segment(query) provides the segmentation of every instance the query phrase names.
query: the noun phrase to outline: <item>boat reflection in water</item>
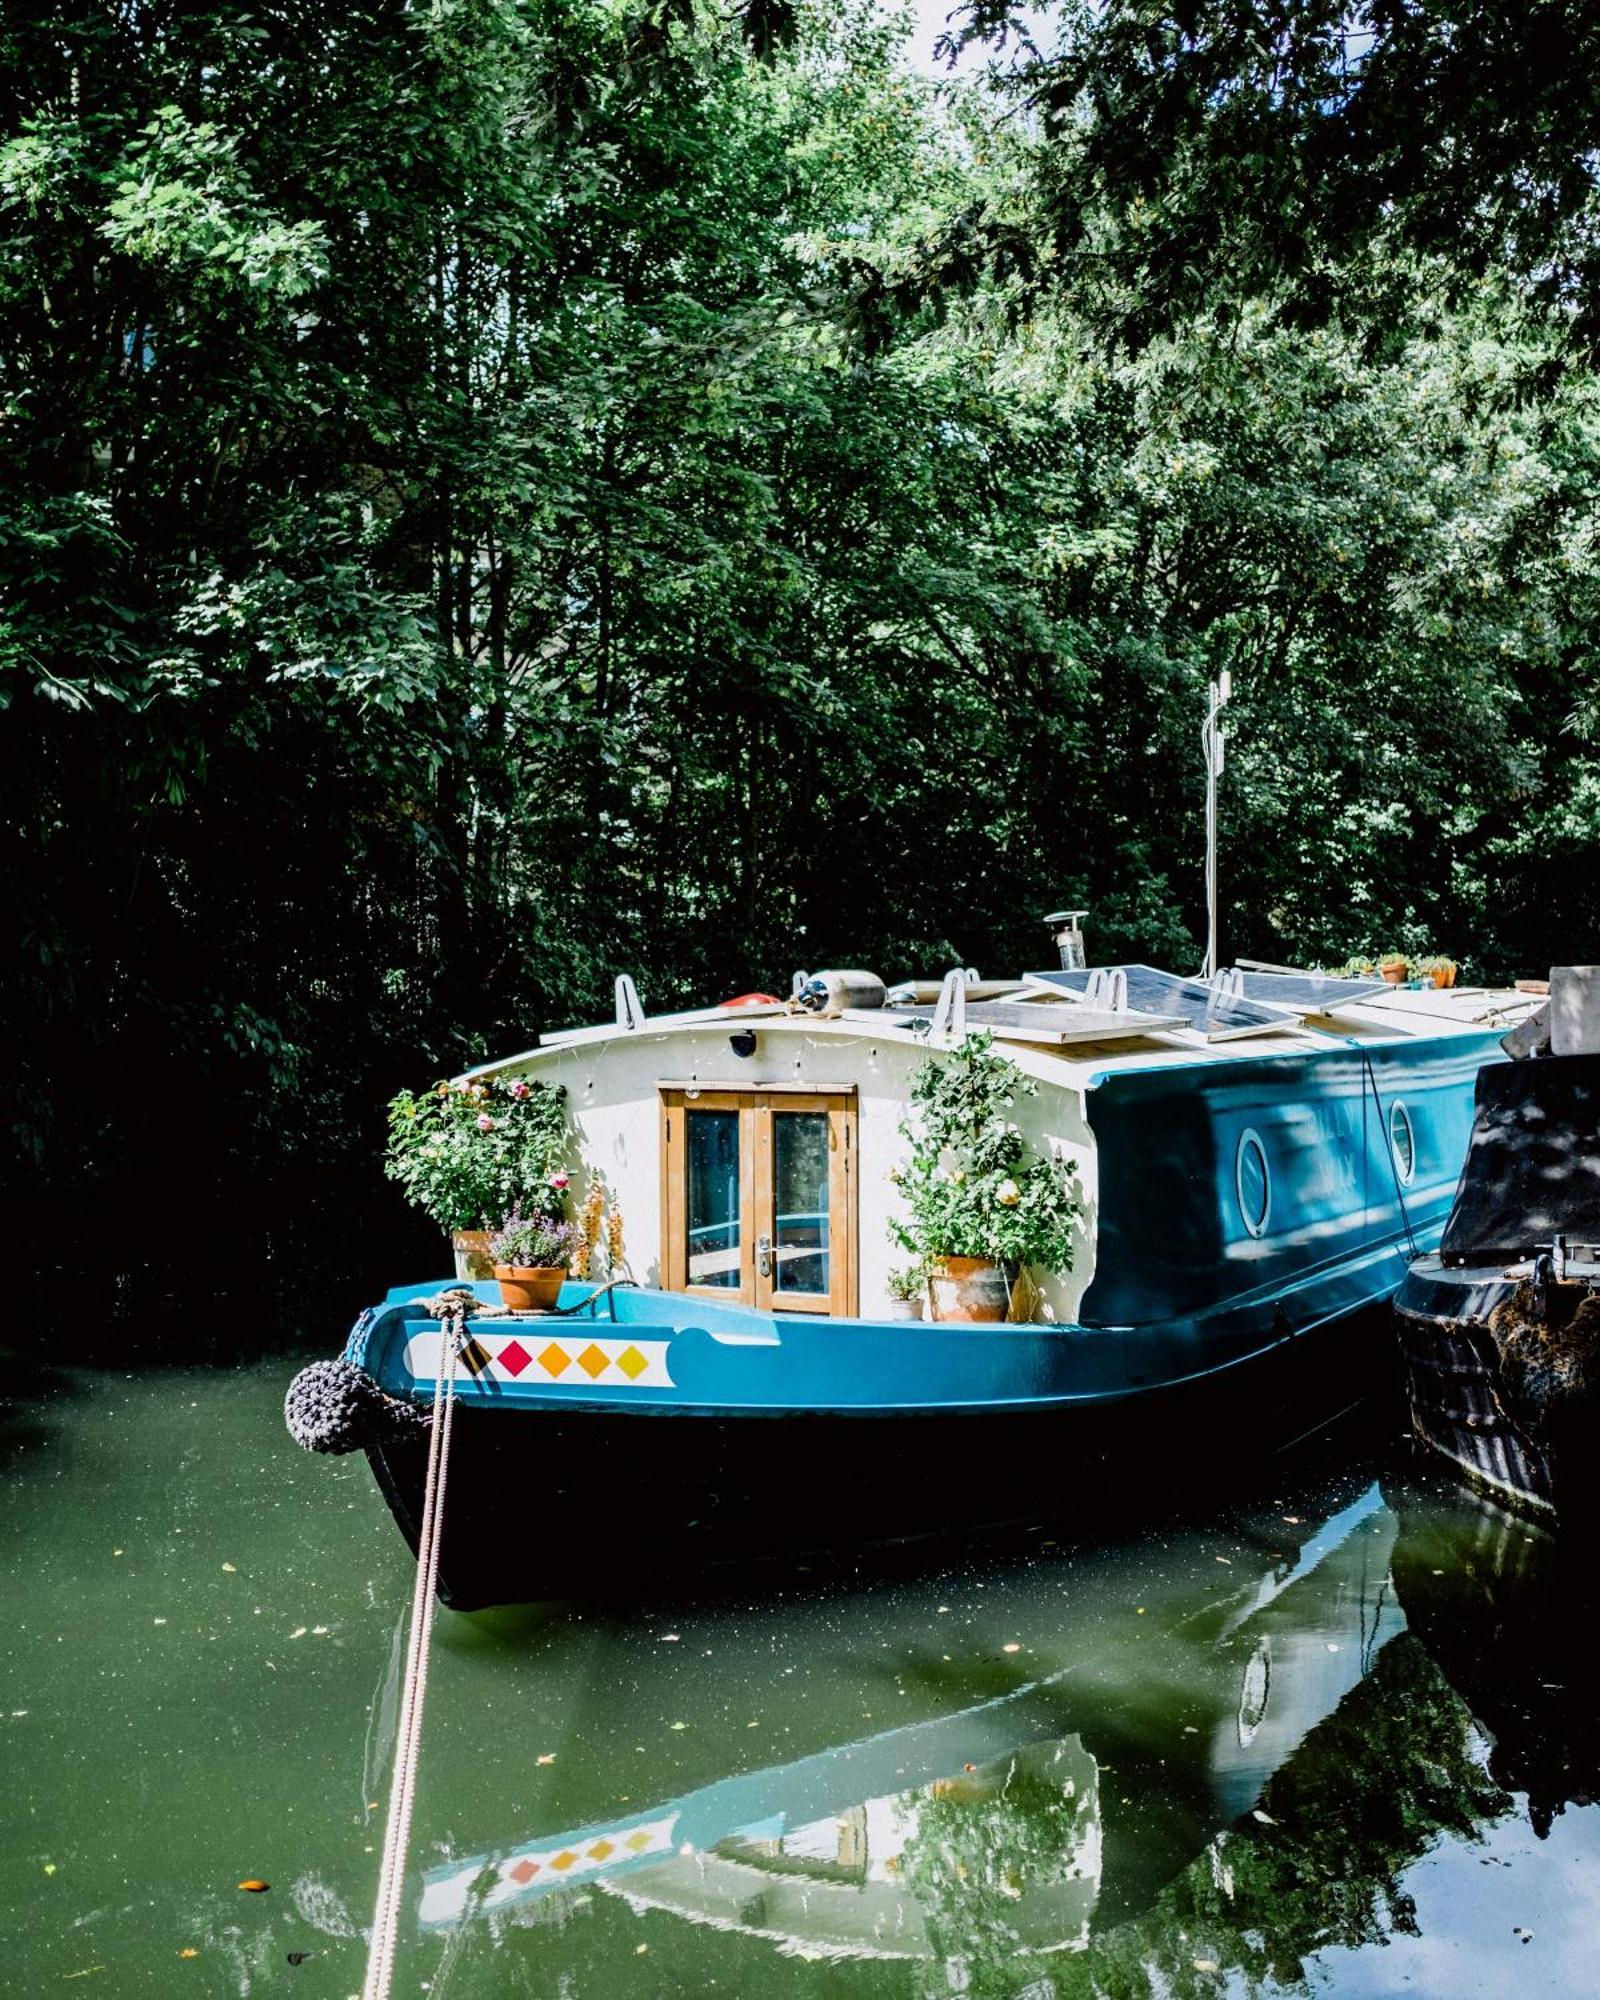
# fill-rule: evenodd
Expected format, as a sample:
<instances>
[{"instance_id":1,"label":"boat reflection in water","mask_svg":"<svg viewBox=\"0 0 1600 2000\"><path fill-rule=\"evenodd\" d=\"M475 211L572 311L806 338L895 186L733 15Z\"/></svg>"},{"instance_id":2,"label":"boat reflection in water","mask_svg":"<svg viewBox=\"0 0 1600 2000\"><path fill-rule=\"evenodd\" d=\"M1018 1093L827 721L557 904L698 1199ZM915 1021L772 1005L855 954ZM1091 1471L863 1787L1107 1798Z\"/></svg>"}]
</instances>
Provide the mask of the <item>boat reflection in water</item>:
<instances>
[{"instance_id":1,"label":"boat reflection in water","mask_svg":"<svg viewBox=\"0 0 1600 2000\"><path fill-rule=\"evenodd\" d=\"M1373 1486L1318 1521L1263 1515L1231 1545L1261 1549L1256 1568L1181 1548L1165 1578L1147 1547L1137 1573L1157 1615L1146 1623L1122 1594L1130 1572L1115 1572L1116 1618L1091 1574L1064 1597L1084 1646L1072 1663L997 1698L782 1765L728 1778L619 1819L535 1831L515 1844L436 1867L425 1876L418 1916L425 1931L509 1930L548 1923L599 1894L810 1959L926 1961L929 1992L1061 1995L1098 1990L1118 1967L1136 1992L1194 1989L1197 1971L1294 1982L1317 1950L1379 1942L1416 1926L1402 1874L1444 1831L1465 1837L1513 1810L1517 1771L1498 1769L1485 1733L1515 1700L1504 1678L1540 1673L1537 1644L1497 1653L1494 1641L1538 1582L1538 1546L1483 1533L1481 1505L1465 1494ZM1466 1572L1474 1579L1445 1600L1432 1571Z\"/></svg>"},{"instance_id":2,"label":"boat reflection in water","mask_svg":"<svg viewBox=\"0 0 1600 2000\"><path fill-rule=\"evenodd\" d=\"M667 1908L698 1923L751 1932L810 1955L867 1958L940 1956L941 1877L948 1872L1004 1899L1018 1948L1046 1950L1085 1943L1100 1881L1099 1814L1094 1760L1075 1738L1051 1739L1053 1705L1032 1692L939 1721L887 1733L789 1765L730 1779L627 1820L578 1828L427 1876L421 1906L424 1927L455 1926L469 1907L487 1916L582 1886L614 1891L639 1908Z\"/></svg>"},{"instance_id":3,"label":"boat reflection in water","mask_svg":"<svg viewBox=\"0 0 1600 2000\"><path fill-rule=\"evenodd\" d=\"M1594 1652L1600 1596L1592 1543L1587 1535L1552 1532L1506 1511L1492 1501L1439 1484L1396 1490L1391 1496L1402 1523L1393 1574L1411 1631L1488 1740L1487 1774L1504 1789L1525 1796L1527 1817L1534 1833L1544 1839L1567 1806L1593 1805L1600 1796L1600 1708L1593 1699Z\"/></svg>"}]
</instances>

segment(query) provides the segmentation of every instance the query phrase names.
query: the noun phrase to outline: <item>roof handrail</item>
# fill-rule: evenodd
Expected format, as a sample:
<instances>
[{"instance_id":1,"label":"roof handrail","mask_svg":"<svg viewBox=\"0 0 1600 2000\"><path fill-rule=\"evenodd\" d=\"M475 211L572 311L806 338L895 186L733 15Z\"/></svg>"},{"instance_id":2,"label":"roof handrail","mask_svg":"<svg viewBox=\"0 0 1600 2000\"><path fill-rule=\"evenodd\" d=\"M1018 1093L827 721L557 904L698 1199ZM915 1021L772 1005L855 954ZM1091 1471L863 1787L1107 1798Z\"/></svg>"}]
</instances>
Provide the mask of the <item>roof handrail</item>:
<instances>
[{"instance_id":1,"label":"roof handrail","mask_svg":"<svg viewBox=\"0 0 1600 2000\"><path fill-rule=\"evenodd\" d=\"M628 974L620 974L615 981L615 1015L616 1025L630 1031L636 1030L644 1025L646 1017L633 979Z\"/></svg>"}]
</instances>

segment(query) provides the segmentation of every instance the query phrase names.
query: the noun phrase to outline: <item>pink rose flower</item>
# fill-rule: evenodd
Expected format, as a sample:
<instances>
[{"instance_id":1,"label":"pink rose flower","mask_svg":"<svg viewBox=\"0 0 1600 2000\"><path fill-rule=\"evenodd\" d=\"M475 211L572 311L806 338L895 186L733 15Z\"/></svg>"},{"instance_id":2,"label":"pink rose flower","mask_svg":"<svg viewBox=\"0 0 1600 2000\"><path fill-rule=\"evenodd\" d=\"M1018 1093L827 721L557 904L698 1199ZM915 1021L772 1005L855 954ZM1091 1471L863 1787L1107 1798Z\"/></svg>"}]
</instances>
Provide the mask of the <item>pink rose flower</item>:
<instances>
[{"instance_id":1,"label":"pink rose flower","mask_svg":"<svg viewBox=\"0 0 1600 2000\"><path fill-rule=\"evenodd\" d=\"M495 1120L487 1114L480 1114L476 1122L480 1132L487 1133L495 1129Z\"/></svg>"},{"instance_id":2,"label":"pink rose flower","mask_svg":"<svg viewBox=\"0 0 1600 2000\"><path fill-rule=\"evenodd\" d=\"M509 1087L509 1094L518 1101L525 1099L530 1095L530 1088L526 1081L520 1078L513 1081Z\"/></svg>"},{"instance_id":3,"label":"pink rose flower","mask_svg":"<svg viewBox=\"0 0 1600 2000\"><path fill-rule=\"evenodd\" d=\"M565 1190L570 1184L570 1176L564 1173L558 1173L550 1176L548 1184L551 1188L560 1191Z\"/></svg>"}]
</instances>

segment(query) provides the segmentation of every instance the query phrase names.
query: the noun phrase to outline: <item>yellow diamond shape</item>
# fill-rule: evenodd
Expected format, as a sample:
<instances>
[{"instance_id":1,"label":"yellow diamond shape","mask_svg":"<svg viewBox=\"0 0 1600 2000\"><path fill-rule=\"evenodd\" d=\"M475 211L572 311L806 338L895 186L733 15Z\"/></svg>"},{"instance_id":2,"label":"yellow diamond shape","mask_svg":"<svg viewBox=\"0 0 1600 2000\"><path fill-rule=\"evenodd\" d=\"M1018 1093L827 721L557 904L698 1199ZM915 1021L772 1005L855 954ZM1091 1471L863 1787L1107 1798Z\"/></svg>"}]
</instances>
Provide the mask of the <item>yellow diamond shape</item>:
<instances>
[{"instance_id":1,"label":"yellow diamond shape","mask_svg":"<svg viewBox=\"0 0 1600 2000\"><path fill-rule=\"evenodd\" d=\"M564 1871L576 1863L578 1856L571 1851L563 1850L564 1851L551 1859L550 1866L559 1871Z\"/></svg>"},{"instance_id":2,"label":"yellow diamond shape","mask_svg":"<svg viewBox=\"0 0 1600 2000\"><path fill-rule=\"evenodd\" d=\"M617 1366L633 1381L650 1366L648 1359L636 1347L630 1344L617 1359Z\"/></svg>"},{"instance_id":3,"label":"yellow diamond shape","mask_svg":"<svg viewBox=\"0 0 1600 2000\"><path fill-rule=\"evenodd\" d=\"M583 1368L591 1379L596 1379L609 1365L611 1358L592 1341L577 1358L579 1366Z\"/></svg>"},{"instance_id":4,"label":"yellow diamond shape","mask_svg":"<svg viewBox=\"0 0 1600 2000\"><path fill-rule=\"evenodd\" d=\"M624 1845L637 1854L650 1844L651 1838L649 1833L641 1829L637 1831L628 1837Z\"/></svg>"},{"instance_id":5,"label":"yellow diamond shape","mask_svg":"<svg viewBox=\"0 0 1600 2000\"><path fill-rule=\"evenodd\" d=\"M540 1364L550 1376L557 1377L571 1364L571 1358L564 1349L552 1341L537 1357Z\"/></svg>"},{"instance_id":6,"label":"yellow diamond shape","mask_svg":"<svg viewBox=\"0 0 1600 2000\"><path fill-rule=\"evenodd\" d=\"M603 1838L587 1851L588 1858L597 1862L603 1862L615 1851L614 1844Z\"/></svg>"}]
</instances>

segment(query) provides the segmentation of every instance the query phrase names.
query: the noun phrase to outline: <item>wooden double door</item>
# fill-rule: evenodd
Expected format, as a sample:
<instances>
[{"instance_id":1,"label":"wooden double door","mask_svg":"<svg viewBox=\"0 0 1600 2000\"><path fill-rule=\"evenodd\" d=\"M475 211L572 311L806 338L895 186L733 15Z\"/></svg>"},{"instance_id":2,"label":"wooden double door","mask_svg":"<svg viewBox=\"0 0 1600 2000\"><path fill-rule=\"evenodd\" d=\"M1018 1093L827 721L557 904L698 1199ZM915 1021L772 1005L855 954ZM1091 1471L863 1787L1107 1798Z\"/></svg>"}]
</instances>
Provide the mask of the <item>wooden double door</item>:
<instances>
[{"instance_id":1,"label":"wooden double door","mask_svg":"<svg viewBox=\"0 0 1600 2000\"><path fill-rule=\"evenodd\" d=\"M683 1086L662 1088L663 1238L661 1265L665 1287L769 1310L848 1315L856 1311L856 1107L854 1090L800 1092Z\"/></svg>"}]
</instances>

